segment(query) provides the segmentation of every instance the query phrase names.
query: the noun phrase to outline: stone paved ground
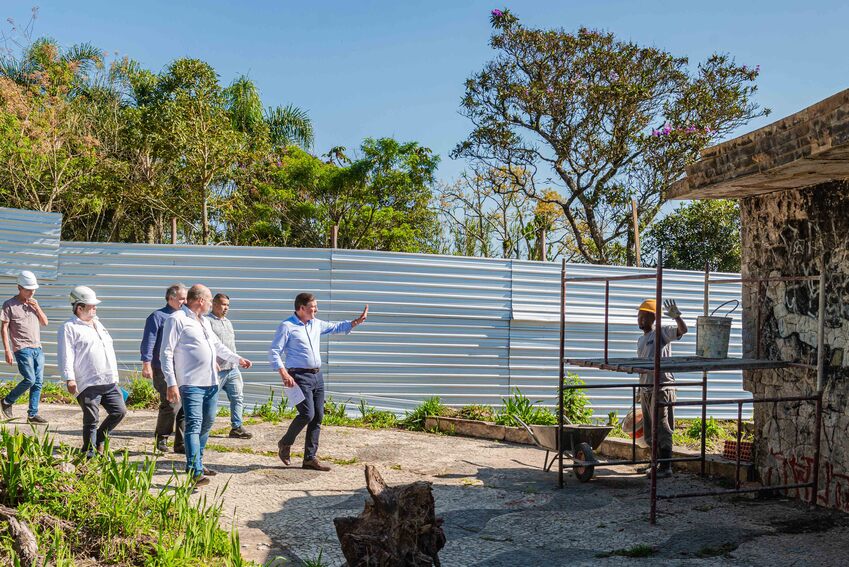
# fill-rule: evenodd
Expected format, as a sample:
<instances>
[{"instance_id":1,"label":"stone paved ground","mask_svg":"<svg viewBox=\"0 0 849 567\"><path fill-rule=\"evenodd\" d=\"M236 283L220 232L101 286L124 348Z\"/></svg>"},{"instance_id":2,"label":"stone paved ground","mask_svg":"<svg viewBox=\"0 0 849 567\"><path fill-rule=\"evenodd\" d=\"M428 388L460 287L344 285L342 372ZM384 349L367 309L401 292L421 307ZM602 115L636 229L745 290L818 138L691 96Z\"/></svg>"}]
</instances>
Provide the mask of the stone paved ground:
<instances>
[{"instance_id":1,"label":"stone paved ground","mask_svg":"<svg viewBox=\"0 0 849 567\"><path fill-rule=\"evenodd\" d=\"M444 518L447 543L440 556L444 566L474 566L642 564L652 560L603 555L640 545L654 546L653 561L671 565L846 565L849 554L849 515L804 506L789 500L754 501L743 498L698 498L660 502L658 525L648 525L648 481L626 467L599 470L591 481L582 485L569 475L565 490L556 489L556 473L540 470L544 452L534 448L482 440L391 430L371 430L339 427L324 427L320 456L338 461L329 474L303 470L297 460L287 468L272 455L284 425L261 424L249 427L256 437L249 441L232 440L221 434L211 437L205 462L220 473L204 491L209 494L228 485L223 497L228 519L239 526L245 558L263 561L278 555L294 566L321 554L325 565L340 565L343 561L331 519L340 515L355 515L362 511L365 496L363 463L375 464L390 485L426 479L433 483L437 514ZM128 448L136 457L153 456L151 434L155 421L155 412L133 411L114 433L113 448ZM46 405L41 413L51 421L50 430L63 442L79 445L81 411L75 406ZM660 491L709 489L717 487L687 474L662 483ZM158 459L159 479L163 484L173 466L182 471L185 463L171 454ZM228 418L218 418L216 428L228 428ZM254 451L247 454L227 449Z\"/></svg>"}]
</instances>

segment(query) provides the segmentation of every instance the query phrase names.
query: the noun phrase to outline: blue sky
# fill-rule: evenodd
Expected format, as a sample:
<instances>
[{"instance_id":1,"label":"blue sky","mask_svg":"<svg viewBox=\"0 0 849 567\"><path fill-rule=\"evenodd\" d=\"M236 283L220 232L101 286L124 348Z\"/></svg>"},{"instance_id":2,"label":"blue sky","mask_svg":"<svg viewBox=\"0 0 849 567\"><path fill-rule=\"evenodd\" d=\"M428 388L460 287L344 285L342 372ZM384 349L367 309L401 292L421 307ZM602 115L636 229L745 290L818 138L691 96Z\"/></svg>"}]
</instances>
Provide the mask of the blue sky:
<instances>
[{"instance_id":1,"label":"blue sky","mask_svg":"<svg viewBox=\"0 0 849 567\"><path fill-rule=\"evenodd\" d=\"M447 153L469 132L470 124L458 111L464 80L491 58L489 10L507 7L528 26L574 29L583 26L607 29L621 38L654 45L698 62L716 51L731 53L742 64L762 66L757 101L773 110L773 116L745 127L744 132L796 111L847 87L849 63L845 48L849 3L833 2L741 1L732 2L632 1L517 1L506 4L489 1L382 1L378 2L210 1L151 0L140 2L0 0L0 16L26 23L33 3L40 7L34 35L49 35L64 45L87 41L112 53L126 55L157 71L181 55L201 58L214 66L225 84L244 72L257 83L266 105L293 103L308 111L316 127L316 151L321 154L336 144L356 148L364 137L393 136L401 140L415 140L441 154L440 178L448 182L463 169L463 163L450 160Z\"/></svg>"}]
</instances>

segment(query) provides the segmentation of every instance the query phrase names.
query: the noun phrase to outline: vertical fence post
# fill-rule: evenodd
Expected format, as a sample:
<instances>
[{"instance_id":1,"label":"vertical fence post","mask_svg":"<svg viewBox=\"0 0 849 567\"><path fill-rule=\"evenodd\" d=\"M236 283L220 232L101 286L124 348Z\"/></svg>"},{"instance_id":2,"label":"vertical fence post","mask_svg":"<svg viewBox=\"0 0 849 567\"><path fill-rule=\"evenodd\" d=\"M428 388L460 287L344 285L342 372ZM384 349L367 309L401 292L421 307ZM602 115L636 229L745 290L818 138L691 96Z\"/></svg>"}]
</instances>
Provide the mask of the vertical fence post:
<instances>
[{"instance_id":1,"label":"vertical fence post","mask_svg":"<svg viewBox=\"0 0 849 567\"><path fill-rule=\"evenodd\" d=\"M700 454L701 461L700 464L700 476L706 476L706 416L708 372L704 370L702 378L702 400L701 423ZM708 262L705 263L703 314L706 318L709 314L709 297L710 267Z\"/></svg>"},{"instance_id":2,"label":"vertical fence post","mask_svg":"<svg viewBox=\"0 0 849 567\"><path fill-rule=\"evenodd\" d=\"M609 356L609 292L610 284L609 280L605 280L605 297L604 320L604 362L607 363Z\"/></svg>"},{"instance_id":3,"label":"vertical fence post","mask_svg":"<svg viewBox=\"0 0 849 567\"><path fill-rule=\"evenodd\" d=\"M558 434L556 443L558 454L558 484L559 488L563 488L564 484L563 463L563 451L561 446L563 435L564 409L563 400L565 373L565 339L566 285L566 261L564 257L562 261L561 276L561 294L560 317L560 341L559 364L559 380L558 391L559 395L558 404Z\"/></svg>"},{"instance_id":4,"label":"vertical fence post","mask_svg":"<svg viewBox=\"0 0 849 567\"><path fill-rule=\"evenodd\" d=\"M655 346L651 411L652 434L651 445L651 461L650 520L650 524L656 524L657 493L658 437L659 427L658 423L660 390L662 335L662 310L662 278L663 274L662 261L662 251L658 251L657 263L656 286L655 336L654 341Z\"/></svg>"}]
</instances>

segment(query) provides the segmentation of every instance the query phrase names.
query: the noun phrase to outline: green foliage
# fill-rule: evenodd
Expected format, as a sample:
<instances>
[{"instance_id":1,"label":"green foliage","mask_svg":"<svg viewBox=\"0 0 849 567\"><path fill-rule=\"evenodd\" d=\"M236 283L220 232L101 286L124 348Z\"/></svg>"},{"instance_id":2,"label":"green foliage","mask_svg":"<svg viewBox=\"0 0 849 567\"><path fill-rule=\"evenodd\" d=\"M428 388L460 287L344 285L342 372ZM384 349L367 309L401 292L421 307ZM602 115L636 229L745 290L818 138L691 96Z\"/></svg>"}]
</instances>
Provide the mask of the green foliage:
<instances>
[{"instance_id":1,"label":"green foliage","mask_svg":"<svg viewBox=\"0 0 849 567\"><path fill-rule=\"evenodd\" d=\"M333 425L348 426L354 424L356 421L347 416L347 403L337 403L333 401L332 397L328 396L324 405L324 416L323 423L327 425Z\"/></svg>"},{"instance_id":2,"label":"green foliage","mask_svg":"<svg viewBox=\"0 0 849 567\"><path fill-rule=\"evenodd\" d=\"M429 416L439 416L444 415L446 408L441 402L439 397L435 396L427 399L420 404L410 412L406 412L405 417L400 423L401 426L407 429L419 431L423 431L425 427L425 419Z\"/></svg>"},{"instance_id":3,"label":"green foliage","mask_svg":"<svg viewBox=\"0 0 849 567\"><path fill-rule=\"evenodd\" d=\"M722 427L713 417L709 417L706 422L705 427L705 435L706 439L717 439L726 437L726 432ZM697 418L690 423L685 432L686 436L692 439L701 439L702 423L701 419Z\"/></svg>"},{"instance_id":4,"label":"green foliage","mask_svg":"<svg viewBox=\"0 0 849 567\"><path fill-rule=\"evenodd\" d=\"M727 272L739 272L741 264L740 214L737 202L729 200L705 200L682 205L664 218L652 224L646 232L643 249L646 260L652 262L660 248L664 252L663 264L665 268L692 270L703 270L707 264L711 270Z\"/></svg>"},{"instance_id":5,"label":"green foliage","mask_svg":"<svg viewBox=\"0 0 849 567\"><path fill-rule=\"evenodd\" d=\"M563 394L563 398L564 416L572 423L590 423L593 413L589 399L585 391L581 389L564 389ZM564 386L576 385L580 386L585 384L577 374L572 373L568 373L564 379Z\"/></svg>"},{"instance_id":6,"label":"green foliage","mask_svg":"<svg viewBox=\"0 0 849 567\"><path fill-rule=\"evenodd\" d=\"M151 381L139 376L130 379L130 382L126 385L129 395L126 401L126 406L130 409L158 409L160 402L160 396L153 386Z\"/></svg>"},{"instance_id":7,"label":"green foliage","mask_svg":"<svg viewBox=\"0 0 849 567\"><path fill-rule=\"evenodd\" d=\"M28 523L48 557L47 563L59 565L87 564L95 557L98 563L136 565L213 564L243 565L235 530L228 532L220 528L221 504L208 501L206 496L194 500L191 486L172 477L163 489L153 490L154 461L131 462L126 451L117 456L107 450L105 456L86 460L68 447L56 447L50 435L29 436L3 428L0 432L0 504L16 507L19 518ZM0 533L0 563L13 565L12 537L8 532Z\"/></svg>"},{"instance_id":8,"label":"green foliage","mask_svg":"<svg viewBox=\"0 0 849 567\"><path fill-rule=\"evenodd\" d=\"M250 416L274 423L279 423L281 420L294 418L297 414L296 408L287 408L288 400L287 396L282 396L276 407L274 403L275 395L274 389L270 389L270 395L268 399L265 403L259 406L254 406Z\"/></svg>"},{"instance_id":9,"label":"green foliage","mask_svg":"<svg viewBox=\"0 0 849 567\"><path fill-rule=\"evenodd\" d=\"M536 29L524 27L507 9L492 19L493 34L489 40L496 56L467 81L460 111L474 124L471 133L453 150L452 157L468 159L480 172L495 168L515 183L507 191L518 191L538 201L556 205L567 232L569 252L584 262L605 264L632 261L631 198L637 201L640 226L647 226L658 212L672 183L682 176L685 165L698 158L699 151L753 119L768 113L752 101L759 69L736 64L731 56L715 54L691 68L687 58L618 38L606 31L581 28L571 33L561 29Z\"/></svg>"},{"instance_id":10,"label":"green foliage","mask_svg":"<svg viewBox=\"0 0 849 567\"><path fill-rule=\"evenodd\" d=\"M70 394L65 387L64 384L45 381L42 386L41 399L41 403L77 404L75 397ZM14 381L5 381L0 384L0 399L5 398L8 394L18 383ZM15 402L19 405L28 404L29 399L26 393Z\"/></svg>"},{"instance_id":11,"label":"green foliage","mask_svg":"<svg viewBox=\"0 0 849 567\"><path fill-rule=\"evenodd\" d=\"M499 425L516 426L520 426L517 416L524 424L548 425L553 425L557 423L557 418L549 409L535 406L540 402L532 402L516 387L511 397L502 399L503 405L499 410L494 421Z\"/></svg>"},{"instance_id":12,"label":"green foliage","mask_svg":"<svg viewBox=\"0 0 849 567\"><path fill-rule=\"evenodd\" d=\"M360 419L364 425L374 429L378 429L395 427L398 421L397 416L390 411L378 410L374 407L368 406L365 400L361 399L358 407L361 416Z\"/></svg>"},{"instance_id":13,"label":"green foliage","mask_svg":"<svg viewBox=\"0 0 849 567\"><path fill-rule=\"evenodd\" d=\"M225 406L219 406L217 411L216 414L217 417L230 417L230 411L229 407Z\"/></svg>"},{"instance_id":14,"label":"green foliage","mask_svg":"<svg viewBox=\"0 0 849 567\"><path fill-rule=\"evenodd\" d=\"M491 406L474 404L476 405L463 406L458 413L458 417L465 419L484 421L494 421L495 417L495 411Z\"/></svg>"}]
</instances>

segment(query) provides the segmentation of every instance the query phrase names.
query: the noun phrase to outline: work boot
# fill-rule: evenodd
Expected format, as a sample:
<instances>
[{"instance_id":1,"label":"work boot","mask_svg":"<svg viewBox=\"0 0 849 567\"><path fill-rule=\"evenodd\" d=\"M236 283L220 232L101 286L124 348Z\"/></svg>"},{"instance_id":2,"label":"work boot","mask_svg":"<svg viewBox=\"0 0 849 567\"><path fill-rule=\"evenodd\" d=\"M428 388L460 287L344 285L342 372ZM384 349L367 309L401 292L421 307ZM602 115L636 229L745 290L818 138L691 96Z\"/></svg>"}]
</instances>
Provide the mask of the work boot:
<instances>
[{"instance_id":1,"label":"work boot","mask_svg":"<svg viewBox=\"0 0 849 567\"><path fill-rule=\"evenodd\" d=\"M669 478L673 476L671 462L662 462L658 464L657 473L657 478ZM659 448L659 459L665 459L672 458L672 448ZM649 470L646 475L649 479L651 476L651 471Z\"/></svg>"},{"instance_id":2,"label":"work boot","mask_svg":"<svg viewBox=\"0 0 849 567\"><path fill-rule=\"evenodd\" d=\"M291 445L286 445L282 443L282 438L278 443L278 455L283 464L288 466L291 462L291 457L290 453L291 449Z\"/></svg>"},{"instance_id":3,"label":"work boot","mask_svg":"<svg viewBox=\"0 0 849 567\"><path fill-rule=\"evenodd\" d=\"M323 465L316 457L306 460L305 459L302 465L302 468L325 472L331 470L330 466Z\"/></svg>"},{"instance_id":4,"label":"work boot","mask_svg":"<svg viewBox=\"0 0 849 567\"><path fill-rule=\"evenodd\" d=\"M49 421L39 415L34 415L36 416L31 416L27 418L28 423L35 424L43 425L47 425Z\"/></svg>"},{"instance_id":5,"label":"work boot","mask_svg":"<svg viewBox=\"0 0 849 567\"><path fill-rule=\"evenodd\" d=\"M173 450L174 453L181 454L185 454L185 446L183 445L179 445L175 444Z\"/></svg>"},{"instance_id":6,"label":"work boot","mask_svg":"<svg viewBox=\"0 0 849 567\"><path fill-rule=\"evenodd\" d=\"M0 400L0 412L5 418L10 420L14 418L12 408L13 404L8 403L4 400Z\"/></svg>"},{"instance_id":7,"label":"work boot","mask_svg":"<svg viewBox=\"0 0 849 567\"><path fill-rule=\"evenodd\" d=\"M167 437L158 437L156 443L156 451L163 453L169 453L170 449L167 442Z\"/></svg>"},{"instance_id":8,"label":"work boot","mask_svg":"<svg viewBox=\"0 0 849 567\"><path fill-rule=\"evenodd\" d=\"M252 434L244 429L245 428L241 427L231 429L229 433L229 438L246 439L252 439Z\"/></svg>"}]
</instances>

